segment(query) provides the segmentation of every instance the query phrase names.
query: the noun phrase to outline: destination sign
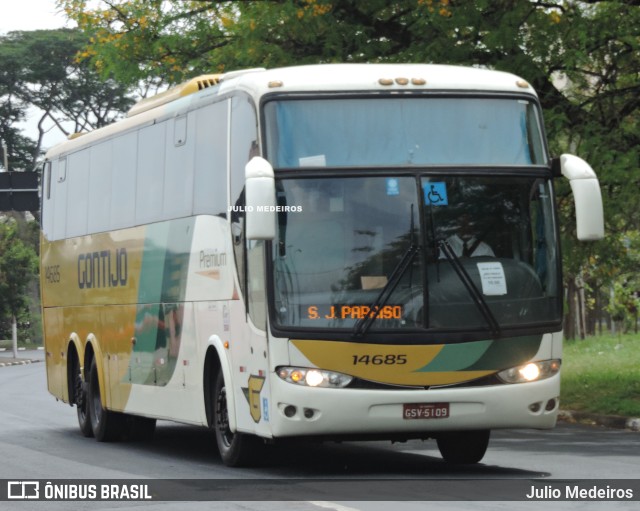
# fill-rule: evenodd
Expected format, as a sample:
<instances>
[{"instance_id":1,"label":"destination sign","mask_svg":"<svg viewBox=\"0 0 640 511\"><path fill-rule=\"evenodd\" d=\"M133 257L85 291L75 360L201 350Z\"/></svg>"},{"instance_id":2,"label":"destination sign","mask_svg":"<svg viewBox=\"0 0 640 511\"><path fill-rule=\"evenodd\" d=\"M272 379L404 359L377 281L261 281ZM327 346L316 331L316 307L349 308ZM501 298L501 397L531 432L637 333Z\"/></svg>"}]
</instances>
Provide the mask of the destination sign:
<instances>
[{"instance_id":1,"label":"destination sign","mask_svg":"<svg viewBox=\"0 0 640 511\"><path fill-rule=\"evenodd\" d=\"M312 305L307 308L306 313L307 319L314 320L329 319L327 320L342 319L362 319L366 317L372 309L369 305ZM385 305L378 309L377 318L383 320L402 319L403 307L400 305Z\"/></svg>"}]
</instances>

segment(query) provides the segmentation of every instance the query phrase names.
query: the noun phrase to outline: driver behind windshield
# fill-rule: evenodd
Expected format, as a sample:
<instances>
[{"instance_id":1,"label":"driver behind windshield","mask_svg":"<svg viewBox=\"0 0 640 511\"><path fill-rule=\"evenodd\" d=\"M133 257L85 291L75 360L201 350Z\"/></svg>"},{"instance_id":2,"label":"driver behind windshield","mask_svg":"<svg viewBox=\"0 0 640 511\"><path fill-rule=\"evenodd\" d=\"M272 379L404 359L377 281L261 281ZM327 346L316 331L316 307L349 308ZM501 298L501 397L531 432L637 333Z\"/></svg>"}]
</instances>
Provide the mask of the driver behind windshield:
<instances>
[{"instance_id":1,"label":"driver behind windshield","mask_svg":"<svg viewBox=\"0 0 640 511\"><path fill-rule=\"evenodd\" d=\"M447 238L447 242L457 257L467 257L496 256L490 246L476 237L476 231L472 217L469 213L463 213L459 218L458 228L456 232ZM440 253L440 259L445 258L444 254Z\"/></svg>"}]
</instances>

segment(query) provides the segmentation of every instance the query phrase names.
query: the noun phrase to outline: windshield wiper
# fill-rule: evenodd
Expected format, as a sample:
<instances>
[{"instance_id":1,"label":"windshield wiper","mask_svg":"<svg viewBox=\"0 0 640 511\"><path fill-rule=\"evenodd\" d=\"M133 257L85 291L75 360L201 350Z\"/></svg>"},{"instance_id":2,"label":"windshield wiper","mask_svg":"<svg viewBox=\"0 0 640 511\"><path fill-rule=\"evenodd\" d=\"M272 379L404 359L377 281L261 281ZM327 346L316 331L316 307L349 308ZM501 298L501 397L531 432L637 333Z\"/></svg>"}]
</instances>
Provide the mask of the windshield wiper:
<instances>
[{"instance_id":1,"label":"windshield wiper","mask_svg":"<svg viewBox=\"0 0 640 511\"><path fill-rule=\"evenodd\" d=\"M496 319L483 296L473 281L471 277L460 261L460 259L455 253L449 244L446 240L439 241L439 248L453 267L456 273L462 282L485 319L495 339L501 335L499 324Z\"/></svg>"},{"instance_id":2,"label":"windshield wiper","mask_svg":"<svg viewBox=\"0 0 640 511\"><path fill-rule=\"evenodd\" d=\"M419 245L415 242L414 229L414 225L413 204L411 204L410 243L403 256L392 272L387 282L374 301L370 306L368 311L365 316L359 319L354 325L352 337L359 338L363 336L371 326L397 286L405 272L411 265L416 255L420 249Z\"/></svg>"}]
</instances>

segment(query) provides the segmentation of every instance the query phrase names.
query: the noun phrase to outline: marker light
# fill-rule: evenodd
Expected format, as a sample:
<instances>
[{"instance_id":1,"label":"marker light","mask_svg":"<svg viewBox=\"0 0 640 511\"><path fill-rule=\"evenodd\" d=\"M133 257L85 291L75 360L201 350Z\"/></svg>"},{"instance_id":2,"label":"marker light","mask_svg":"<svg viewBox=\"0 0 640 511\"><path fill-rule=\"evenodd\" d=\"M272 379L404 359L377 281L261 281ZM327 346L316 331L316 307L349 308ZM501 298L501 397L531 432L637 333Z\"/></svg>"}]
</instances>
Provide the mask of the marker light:
<instances>
[{"instance_id":1,"label":"marker light","mask_svg":"<svg viewBox=\"0 0 640 511\"><path fill-rule=\"evenodd\" d=\"M560 371L561 361L557 359L552 360L538 361L507 369L502 371L497 374L498 378L505 383L523 383L542 380L553 376Z\"/></svg>"},{"instance_id":2,"label":"marker light","mask_svg":"<svg viewBox=\"0 0 640 511\"><path fill-rule=\"evenodd\" d=\"M295 383L301 382L304 378L304 374L301 371L295 370L291 372L290 376L291 380Z\"/></svg>"},{"instance_id":3,"label":"marker light","mask_svg":"<svg viewBox=\"0 0 640 511\"><path fill-rule=\"evenodd\" d=\"M290 383L311 387L338 388L346 387L353 379L353 377L340 373L318 369L291 367L279 367L276 372L281 379Z\"/></svg>"}]
</instances>

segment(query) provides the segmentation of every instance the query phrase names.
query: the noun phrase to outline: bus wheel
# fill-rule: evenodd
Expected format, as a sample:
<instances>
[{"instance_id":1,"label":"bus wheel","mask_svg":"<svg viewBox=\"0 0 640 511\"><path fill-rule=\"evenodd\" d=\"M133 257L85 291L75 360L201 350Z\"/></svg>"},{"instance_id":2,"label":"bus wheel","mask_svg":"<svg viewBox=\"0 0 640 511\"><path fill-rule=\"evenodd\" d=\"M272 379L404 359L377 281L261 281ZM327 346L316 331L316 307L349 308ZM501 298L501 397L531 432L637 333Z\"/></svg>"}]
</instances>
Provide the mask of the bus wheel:
<instances>
[{"instance_id":1,"label":"bus wheel","mask_svg":"<svg viewBox=\"0 0 640 511\"><path fill-rule=\"evenodd\" d=\"M89 376L89 382L87 396L89 417L93 434L98 441L103 442L112 441L120 438L123 432L124 420L124 415L107 410L101 405L101 393L99 383L97 364L95 357L91 361Z\"/></svg>"},{"instance_id":2,"label":"bus wheel","mask_svg":"<svg viewBox=\"0 0 640 511\"><path fill-rule=\"evenodd\" d=\"M246 466L251 465L255 458L259 445L257 438L239 432L233 433L230 428L227 404L227 392L222 371L218 371L213 396L213 427L219 452L222 460L226 466L235 467Z\"/></svg>"},{"instance_id":3,"label":"bus wheel","mask_svg":"<svg viewBox=\"0 0 640 511\"><path fill-rule=\"evenodd\" d=\"M437 437L437 443L439 451L446 462L456 464L472 464L477 463L482 459L486 452L488 446L490 435L490 430L478 430L476 431L459 431L443 433Z\"/></svg>"},{"instance_id":4,"label":"bus wheel","mask_svg":"<svg viewBox=\"0 0 640 511\"><path fill-rule=\"evenodd\" d=\"M83 380L80 370L79 364L76 358L73 363L72 373L74 376L74 400L76 407L78 421L81 433L86 437L94 437L88 410L88 383Z\"/></svg>"}]
</instances>

